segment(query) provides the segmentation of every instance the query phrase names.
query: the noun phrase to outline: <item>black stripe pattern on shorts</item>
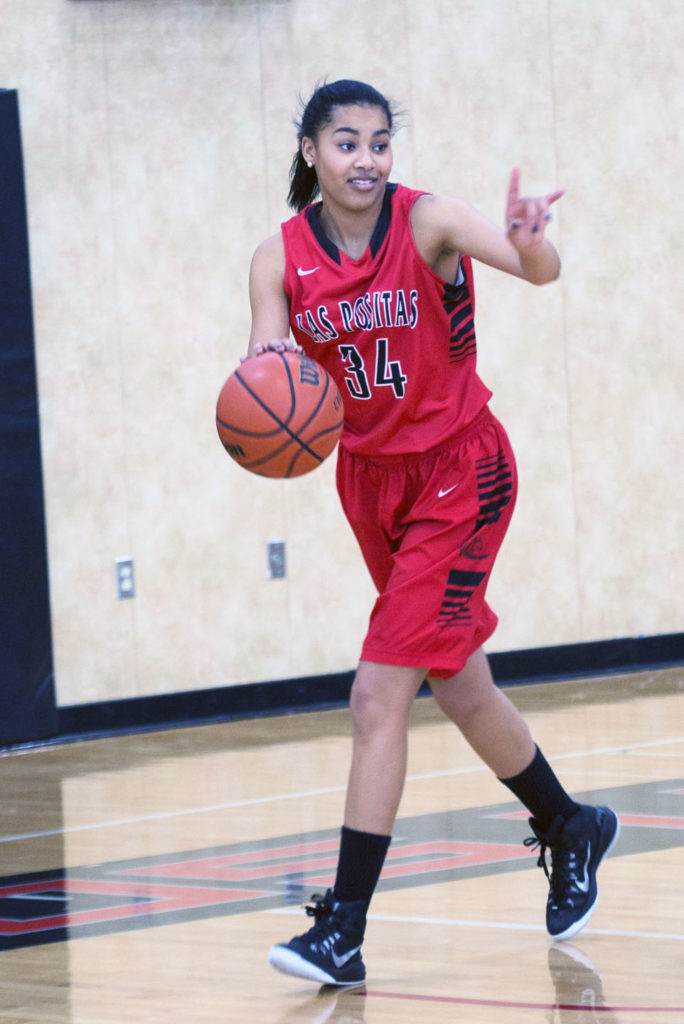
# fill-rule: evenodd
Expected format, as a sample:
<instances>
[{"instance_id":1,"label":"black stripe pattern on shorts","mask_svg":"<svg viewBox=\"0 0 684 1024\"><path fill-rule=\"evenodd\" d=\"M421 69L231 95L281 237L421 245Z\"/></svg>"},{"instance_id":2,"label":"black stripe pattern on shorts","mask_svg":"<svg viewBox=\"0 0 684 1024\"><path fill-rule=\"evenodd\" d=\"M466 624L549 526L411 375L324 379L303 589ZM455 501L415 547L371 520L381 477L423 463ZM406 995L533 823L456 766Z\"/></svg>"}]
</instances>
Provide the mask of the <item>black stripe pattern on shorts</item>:
<instances>
[{"instance_id":1,"label":"black stripe pattern on shorts","mask_svg":"<svg viewBox=\"0 0 684 1024\"><path fill-rule=\"evenodd\" d=\"M479 507L476 531L485 525L496 522L499 518L503 510L510 502L513 496L513 473L510 465L504 453L500 450L495 456L476 461L476 467Z\"/></svg>"}]
</instances>

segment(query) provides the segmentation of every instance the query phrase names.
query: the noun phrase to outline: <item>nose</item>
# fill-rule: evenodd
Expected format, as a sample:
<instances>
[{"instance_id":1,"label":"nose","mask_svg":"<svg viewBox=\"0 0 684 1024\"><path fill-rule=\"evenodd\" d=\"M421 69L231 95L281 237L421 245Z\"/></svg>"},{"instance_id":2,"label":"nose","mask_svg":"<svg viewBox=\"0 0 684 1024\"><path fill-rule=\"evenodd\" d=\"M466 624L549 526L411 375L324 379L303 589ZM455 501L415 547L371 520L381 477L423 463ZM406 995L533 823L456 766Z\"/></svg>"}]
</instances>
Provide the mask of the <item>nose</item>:
<instances>
[{"instance_id":1,"label":"nose","mask_svg":"<svg viewBox=\"0 0 684 1024\"><path fill-rule=\"evenodd\" d=\"M361 169L368 169L373 167L375 160L373 151L369 147L363 148L359 147L356 152L356 156L355 165Z\"/></svg>"}]
</instances>

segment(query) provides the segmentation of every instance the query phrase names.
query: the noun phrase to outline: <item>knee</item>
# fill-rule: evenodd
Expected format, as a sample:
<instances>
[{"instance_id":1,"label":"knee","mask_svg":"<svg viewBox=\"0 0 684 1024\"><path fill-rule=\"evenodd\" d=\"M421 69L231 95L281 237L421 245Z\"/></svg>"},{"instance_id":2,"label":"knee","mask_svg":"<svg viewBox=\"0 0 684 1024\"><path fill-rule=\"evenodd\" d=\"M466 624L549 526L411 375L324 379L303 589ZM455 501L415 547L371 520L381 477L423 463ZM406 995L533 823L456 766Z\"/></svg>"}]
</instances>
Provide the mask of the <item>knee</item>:
<instances>
[{"instance_id":1,"label":"knee","mask_svg":"<svg viewBox=\"0 0 684 1024\"><path fill-rule=\"evenodd\" d=\"M476 721L484 715L489 715L491 708L491 702L480 694L470 694L466 693L463 698L456 706L457 720L457 724L461 727L467 729L470 724Z\"/></svg>"},{"instance_id":2,"label":"knee","mask_svg":"<svg viewBox=\"0 0 684 1024\"><path fill-rule=\"evenodd\" d=\"M358 739L367 739L377 732L387 720L387 713L379 696L373 688L357 677L352 687L350 698L350 709L354 736Z\"/></svg>"},{"instance_id":3,"label":"knee","mask_svg":"<svg viewBox=\"0 0 684 1024\"><path fill-rule=\"evenodd\" d=\"M409 712L423 676L420 670L381 666L365 663L359 668L351 691L350 706L354 736L358 740L367 740L379 735L396 735L407 730Z\"/></svg>"},{"instance_id":4,"label":"knee","mask_svg":"<svg viewBox=\"0 0 684 1024\"><path fill-rule=\"evenodd\" d=\"M484 715L489 716L492 710L492 701L496 701L498 692L494 686L489 687L460 685L453 680L436 683L431 679L433 694L439 706L449 719L461 729L465 729Z\"/></svg>"}]
</instances>

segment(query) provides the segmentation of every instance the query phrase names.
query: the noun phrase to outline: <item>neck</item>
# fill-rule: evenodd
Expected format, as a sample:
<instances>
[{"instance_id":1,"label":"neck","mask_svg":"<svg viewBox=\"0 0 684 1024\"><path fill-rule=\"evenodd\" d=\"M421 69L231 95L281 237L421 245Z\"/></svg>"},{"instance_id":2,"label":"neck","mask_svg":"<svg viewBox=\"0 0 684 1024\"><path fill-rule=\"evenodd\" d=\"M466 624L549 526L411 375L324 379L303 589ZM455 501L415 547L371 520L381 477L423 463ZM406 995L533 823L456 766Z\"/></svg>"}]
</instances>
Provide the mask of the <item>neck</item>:
<instances>
[{"instance_id":1,"label":"neck","mask_svg":"<svg viewBox=\"0 0 684 1024\"><path fill-rule=\"evenodd\" d=\"M382 206L382 198L367 209L358 211L351 211L338 207L323 200L320 216L321 225L326 234L337 247L352 259L359 259L367 248L379 217Z\"/></svg>"}]
</instances>

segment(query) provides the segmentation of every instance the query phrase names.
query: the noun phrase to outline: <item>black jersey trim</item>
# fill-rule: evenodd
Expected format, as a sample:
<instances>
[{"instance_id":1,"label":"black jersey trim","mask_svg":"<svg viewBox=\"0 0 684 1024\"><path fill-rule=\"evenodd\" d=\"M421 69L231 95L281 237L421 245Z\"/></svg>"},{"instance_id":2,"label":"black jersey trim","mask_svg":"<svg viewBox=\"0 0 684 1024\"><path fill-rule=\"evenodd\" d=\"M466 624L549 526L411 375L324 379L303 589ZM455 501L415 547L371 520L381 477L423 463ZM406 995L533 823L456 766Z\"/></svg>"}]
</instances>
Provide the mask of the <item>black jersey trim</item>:
<instances>
[{"instance_id":1,"label":"black jersey trim","mask_svg":"<svg viewBox=\"0 0 684 1024\"><path fill-rule=\"evenodd\" d=\"M385 188L382 207L369 243L369 247L373 258L377 255L386 237L390 227L392 214L391 209L392 197L397 188L397 183L388 183ZM339 249L329 238L321 225L320 218L322 203L318 202L306 209L306 219L316 239L328 256L337 264L341 265L341 254Z\"/></svg>"},{"instance_id":2,"label":"black jersey trim","mask_svg":"<svg viewBox=\"0 0 684 1024\"><path fill-rule=\"evenodd\" d=\"M307 221L317 241L331 259L339 265L341 265L341 258L339 249L329 238L324 231L320 222L320 215L322 204L320 202L307 209L306 214Z\"/></svg>"},{"instance_id":3,"label":"black jersey trim","mask_svg":"<svg viewBox=\"0 0 684 1024\"><path fill-rule=\"evenodd\" d=\"M391 224L392 208L392 199L397 187L396 183L386 185L385 193L381 210L379 217L369 243L372 257L375 257L379 251L387 235Z\"/></svg>"}]
</instances>

